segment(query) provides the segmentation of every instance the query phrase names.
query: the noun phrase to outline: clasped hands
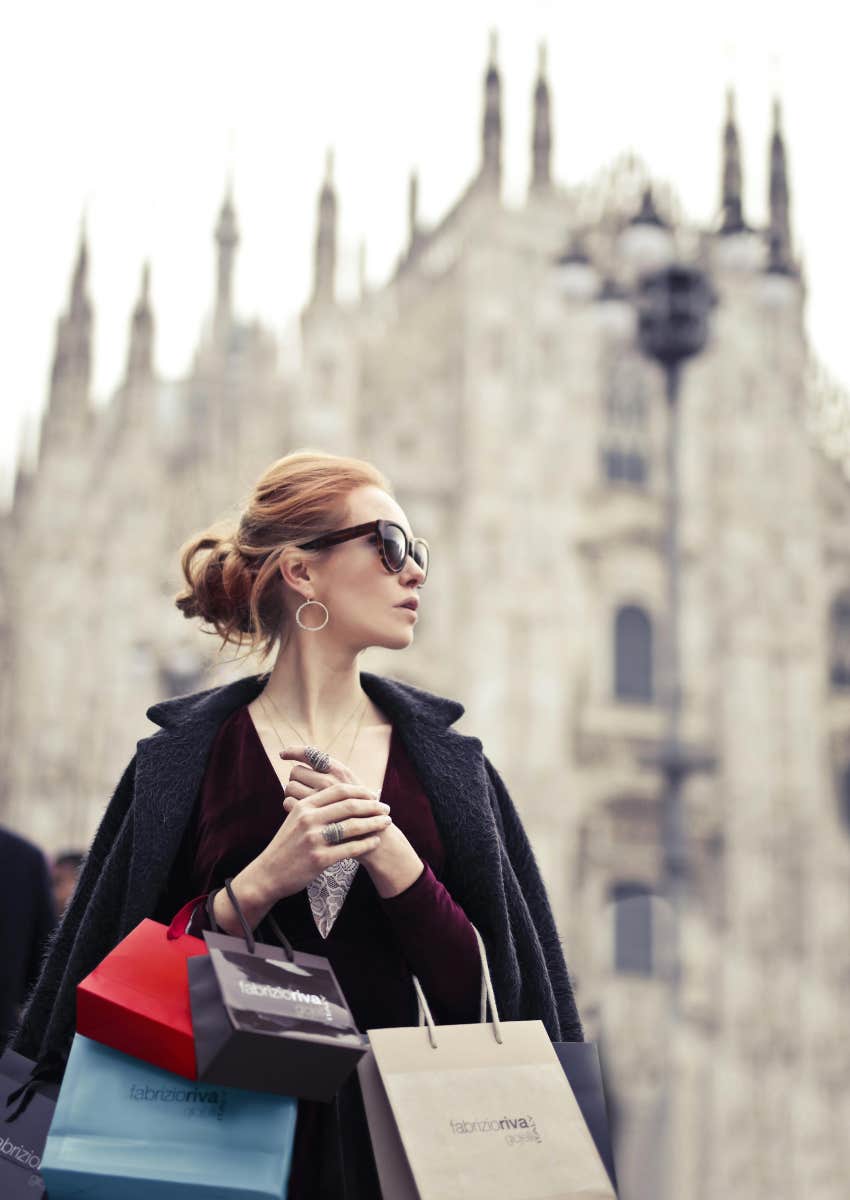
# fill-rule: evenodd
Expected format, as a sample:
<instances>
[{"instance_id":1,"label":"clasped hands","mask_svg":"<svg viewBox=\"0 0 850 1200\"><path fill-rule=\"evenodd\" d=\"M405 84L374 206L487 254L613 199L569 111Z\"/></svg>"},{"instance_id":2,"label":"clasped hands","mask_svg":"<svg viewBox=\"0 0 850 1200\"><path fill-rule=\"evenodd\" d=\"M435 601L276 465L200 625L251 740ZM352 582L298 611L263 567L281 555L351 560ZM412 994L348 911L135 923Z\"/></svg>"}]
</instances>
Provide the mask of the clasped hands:
<instances>
[{"instance_id":1,"label":"clasped hands","mask_svg":"<svg viewBox=\"0 0 850 1200\"><path fill-rule=\"evenodd\" d=\"M423 863L402 831L391 821L389 806L379 800L376 793L365 787L346 764L331 757L327 772L318 772L308 764L305 745L292 745L278 752L283 760L294 762L285 790L284 808L288 815L283 828L295 819L305 821L313 836L321 839L317 861L328 858L318 870L322 870L332 862L351 857L360 858L381 896L386 898L404 890L421 874ZM322 832L329 824L341 824L344 840L336 845L327 845Z\"/></svg>"},{"instance_id":2,"label":"clasped hands","mask_svg":"<svg viewBox=\"0 0 850 1200\"><path fill-rule=\"evenodd\" d=\"M391 821L389 807L359 781L344 763L331 758L328 772L316 772L306 760L306 746L294 745L279 752L282 759L294 761L282 806L288 815L265 849L232 880L233 890L252 929L256 927L277 901L302 890L326 868L348 857L361 860L382 899L398 895L421 876L424 864L402 831ZM238 922L225 893L219 892L213 904L217 921L230 933L239 933ZM332 823L342 824L344 840L334 845L327 842L322 831Z\"/></svg>"}]
</instances>

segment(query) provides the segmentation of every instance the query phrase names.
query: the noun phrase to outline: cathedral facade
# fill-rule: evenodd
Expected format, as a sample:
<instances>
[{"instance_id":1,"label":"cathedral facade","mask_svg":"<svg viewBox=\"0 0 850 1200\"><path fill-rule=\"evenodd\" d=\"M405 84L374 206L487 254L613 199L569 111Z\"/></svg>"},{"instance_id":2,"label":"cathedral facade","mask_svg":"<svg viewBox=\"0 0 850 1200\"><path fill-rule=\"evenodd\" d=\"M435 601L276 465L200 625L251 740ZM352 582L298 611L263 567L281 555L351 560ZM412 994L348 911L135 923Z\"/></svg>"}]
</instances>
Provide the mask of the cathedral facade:
<instances>
[{"instance_id":1,"label":"cathedral facade","mask_svg":"<svg viewBox=\"0 0 850 1200\"><path fill-rule=\"evenodd\" d=\"M233 199L227 194L215 230L217 289L189 376L176 382L157 376L147 268L131 320L125 379L105 408L91 406L92 315L84 237L58 331L50 390L36 460L19 464L12 509L2 520L0 819L52 850L86 843L139 738L154 732L144 712L156 700L224 682L265 665L224 651L176 611L180 543L215 518L234 521L256 475L276 457L305 446L369 458L390 476L415 532L429 540L434 556L414 644L406 654L369 650L368 668L462 700L461 730L478 734L515 797L549 888L588 1037L600 1041L615 1102L616 1155L623 1200L664 1195L657 1152L661 1081L673 1072L671 1191L679 1200L732 1196L753 1200L836 1200L847 1193L850 1086L850 481L825 439L831 410L805 337L805 280L793 246L787 161L778 104L771 141L767 225L747 221L734 100L730 93L723 131L719 221L710 229L696 227L632 155L588 183L564 188L551 178L551 99L543 57L535 90L529 190L521 208L502 204L501 80L494 47L485 74L480 167L437 226L422 225L411 179L408 240L389 281L344 304L336 296L337 197L330 166L319 197L312 292L302 312L300 358L284 362L272 332L241 320L231 304L239 238ZM667 1022L664 945L671 914L661 894L663 775L644 765L665 734L657 671L667 592L664 528L668 418L662 373L636 345L634 291L641 273L679 259L706 270L716 293L708 348L685 368L681 398L681 560L683 736L710 752L711 769L689 776L682 791L689 879L681 927L681 1014L675 1030Z\"/></svg>"}]
</instances>

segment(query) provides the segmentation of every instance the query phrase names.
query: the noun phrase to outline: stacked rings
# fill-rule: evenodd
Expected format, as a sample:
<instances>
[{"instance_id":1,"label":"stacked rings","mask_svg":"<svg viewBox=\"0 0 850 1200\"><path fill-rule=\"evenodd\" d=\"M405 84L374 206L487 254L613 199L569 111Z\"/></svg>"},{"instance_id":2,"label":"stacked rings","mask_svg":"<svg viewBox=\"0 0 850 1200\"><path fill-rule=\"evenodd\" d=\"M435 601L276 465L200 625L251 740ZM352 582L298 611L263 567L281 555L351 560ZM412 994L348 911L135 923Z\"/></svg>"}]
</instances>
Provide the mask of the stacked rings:
<instances>
[{"instance_id":1,"label":"stacked rings","mask_svg":"<svg viewBox=\"0 0 850 1200\"><path fill-rule=\"evenodd\" d=\"M322 831L322 835L325 841L329 845L336 845L340 843L344 840L343 823L341 822L330 823L323 827Z\"/></svg>"},{"instance_id":2,"label":"stacked rings","mask_svg":"<svg viewBox=\"0 0 850 1200\"><path fill-rule=\"evenodd\" d=\"M326 773L329 771L331 759L327 752L324 752L313 746L307 746L305 749L305 757L312 768L316 771L322 773Z\"/></svg>"}]
</instances>

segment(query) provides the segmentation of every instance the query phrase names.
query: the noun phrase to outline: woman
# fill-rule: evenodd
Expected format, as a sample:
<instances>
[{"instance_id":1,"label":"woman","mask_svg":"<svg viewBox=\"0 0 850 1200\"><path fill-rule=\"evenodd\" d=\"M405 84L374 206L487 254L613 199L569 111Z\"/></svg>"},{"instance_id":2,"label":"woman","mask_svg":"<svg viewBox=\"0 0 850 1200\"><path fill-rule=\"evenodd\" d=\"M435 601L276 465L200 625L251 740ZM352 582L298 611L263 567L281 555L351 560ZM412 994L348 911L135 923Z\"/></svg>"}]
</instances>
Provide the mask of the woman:
<instances>
[{"instance_id":1,"label":"woman","mask_svg":"<svg viewBox=\"0 0 850 1200\"><path fill-rule=\"evenodd\" d=\"M359 653L373 645L402 650L413 642L419 594L428 572L428 544L415 538L386 478L370 463L306 450L279 459L260 478L235 531L212 530L188 541L181 554L186 586L175 602L187 618L201 617L224 641L277 653L272 672L152 706L147 714L161 729L140 741L107 809L12 1046L32 1058L67 1053L73 1033L75 985L146 915L167 922L183 908L193 933L204 923L202 898L212 891L215 922L237 934L240 922L222 885L229 877L238 903L254 928L271 912L297 948L329 957L361 1029L416 1023L411 971L418 975L440 1021L478 1020L480 971L472 922L485 940L501 1015L506 1019L541 1019L554 1040L582 1040L581 1024L544 885L512 800L478 740L450 729L465 709L457 702L357 668ZM355 1073L332 1105L300 1104L290 1197L379 1195Z\"/></svg>"}]
</instances>

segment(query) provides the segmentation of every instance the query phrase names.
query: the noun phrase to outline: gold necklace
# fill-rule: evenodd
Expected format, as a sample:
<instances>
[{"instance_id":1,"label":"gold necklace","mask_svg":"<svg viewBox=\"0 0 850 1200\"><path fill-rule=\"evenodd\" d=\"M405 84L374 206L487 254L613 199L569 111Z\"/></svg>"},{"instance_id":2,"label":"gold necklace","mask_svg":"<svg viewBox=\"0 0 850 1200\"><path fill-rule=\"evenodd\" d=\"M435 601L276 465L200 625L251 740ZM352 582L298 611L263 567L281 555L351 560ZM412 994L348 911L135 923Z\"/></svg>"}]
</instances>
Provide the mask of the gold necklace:
<instances>
[{"instance_id":1,"label":"gold necklace","mask_svg":"<svg viewBox=\"0 0 850 1200\"><path fill-rule=\"evenodd\" d=\"M271 719L263 699L263 693L259 692L258 697L267 721L275 733L282 748L286 748L274 723ZM348 753L349 762L357 739L368 702L368 695L364 700L354 737ZM281 712L270 695L269 700L278 715L293 729L304 744L310 744L288 719ZM332 740L325 748L325 753L327 751L351 719L357 709L357 705Z\"/></svg>"},{"instance_id":2,"label":"gold necklace","mask_svg":"<svg viewBox=\"0 0 850 1200\"><path fill-rule=\"evenodd\" d=\"M309 739L305 738L297 728L281 712L270 694L268 698L278 716L282 718L298 736L301 742L307 745L311 744ZM358 703L346 719L331 741L325 749L326 752L336 739L351 719L358 707L360 702ZM268 720L268 713L264 705L263 698L264 688L263 692L259 693L259 696ZM368 697L364 697L364 710L365 705L368 701ZM277 734L274 724L270 721L270 723Z\"/></svg>"}]
</instances>

